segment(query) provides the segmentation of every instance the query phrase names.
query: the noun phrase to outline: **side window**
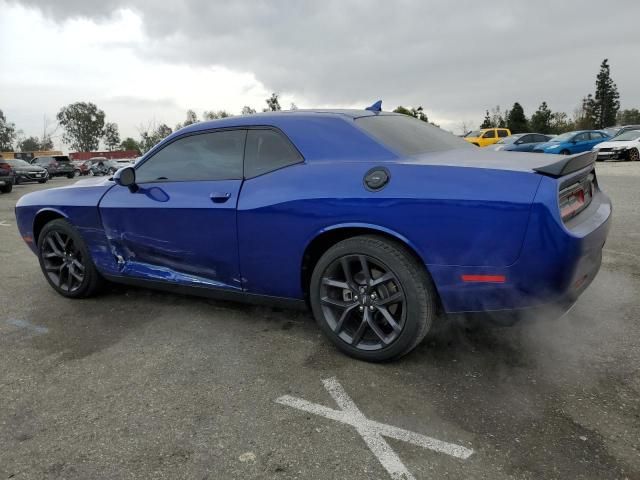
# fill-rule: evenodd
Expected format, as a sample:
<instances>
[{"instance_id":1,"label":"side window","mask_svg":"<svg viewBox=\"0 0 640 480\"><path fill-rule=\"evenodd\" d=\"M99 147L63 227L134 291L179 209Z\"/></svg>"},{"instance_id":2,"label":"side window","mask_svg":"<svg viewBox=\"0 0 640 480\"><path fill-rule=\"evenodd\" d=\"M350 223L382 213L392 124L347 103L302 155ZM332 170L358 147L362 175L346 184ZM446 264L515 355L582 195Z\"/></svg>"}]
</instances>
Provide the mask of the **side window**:
<instances>
[{"instance_id":1,"label":"side window","mask_svg":"<svg viewBox=\"0 0 640 480\"><path fill-rule=\"evenodd\" d=\"M530 143L532 143L533 139L533 135L525 135L520 138L521 143L525 144Z\"/></svg>"},{"instance_id":2,"label":"side window","mask_svg":"<svg viewBox=\"0 0 640 480\"><path fill-rule=\"evenodd\" d=\"M603 138L601 133L599 132L591 132L590 135L592 140L599 140Z\"/></svg>"},{"instance_id":3,"label":"side window","mask_svg":"<svg viewBox=\"0 0 640 480\"><path fill-rule=\"evenodd\" d=\"M489 130L483 134L482 138L495 138L496 136L495 130Z\"/></svg>"},{"instance_id":4,"label":"side window","mask_svg":"<svg viewBox=\"0 0 640 480\"><path fill-rule=\"evenodd\" d=\"M535 135L535 141L538 142L545 142L549 141L551 137L545 136L546 135L537 134L539 135Z\"/></svg>"},{"instance_id":5,"label":"side window","mask_svg":"<svg viewBox=\"0 0 640 480\"><path fill-rule=\"evenodd\" d=\"M508 136L508 134L507 130L498 130L498 137L503 138Z\"/></svg>"},{"instance_id":6,"label":"side window","mask_svg":"<svg viewBox=\"0 0 640 480\"><path fill-rule=\"evenodd\" d=\"M159 181L194 181L238 179L242 179L242 165L246 134L246 130L230 130L197 134L181 138L171 143L155 154L136 169L136 181L141 183Z\"/></svg>"},{"instance_id":7,"label":"side window","mask_svg":"<svg viewBox=\"0 0 640 480\"><path fill-rule=\"evenodd\" d=\"M588 133L582 133L580 134L579 134L574 137L574 141L579 142L583 141L587 141L589 138Z\"/></svg>"},{"instance_id":8,"label":"side window","mask_svg":"<svg viewBox=\"0 0 640 480\"><path fill-rule=\"evenodd\" d=\"M301 162L303 159L296 149L292 146L288 139L283 136L280 132L269 129L249 129L247 135L247 140L245 158L245 178L251 178L290 165Z\"/></svg>"}]
</instances>

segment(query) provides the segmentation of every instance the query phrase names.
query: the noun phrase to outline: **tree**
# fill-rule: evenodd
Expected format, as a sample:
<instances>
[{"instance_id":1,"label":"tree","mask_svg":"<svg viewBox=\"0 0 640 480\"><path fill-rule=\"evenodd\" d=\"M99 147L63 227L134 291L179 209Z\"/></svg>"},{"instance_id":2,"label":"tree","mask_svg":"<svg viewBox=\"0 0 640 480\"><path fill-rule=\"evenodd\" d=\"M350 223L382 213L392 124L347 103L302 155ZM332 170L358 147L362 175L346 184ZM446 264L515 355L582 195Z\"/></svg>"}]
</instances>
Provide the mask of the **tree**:
<instances>
[{"instance_id":1,"label":"tree","mask_svg":"<svg viewBox=\"0 0 640 480\"><path fill-rule=\"evenodd\" d=\"M297 105L293 102L291 102L290 106L290 110L295 111L293 110L298 110L298 109Z\"/></svg>"},{"instance_id":2,"label":"tree","mask_svg":"<svg viewBox=\"0 0 640 480\"><path fill-rule=\"evenodd\" d=\"M512 134L519 133L525 133L529 131L528 121L526 117L522 106L516 101L510 111L506 115L506 123L507 127L511 132Z\"/></svg>"},{"instance_id":3,"label":"tree","mask_svg":"<svg viewBox=\"0 0 640 480\"><path fill-rule=\"evenodd\" d=\"M104 130L104 142L108 150L112 151L117 148L120 143L120 139L119 132L117 124L113 123L106 123Z\"/></svg>"},{"instance_id":4,"label":"tree","mask_svg":"<svg viewBox=\"0 0 640 480\"><path fill-rule=\"evenodd\" d=\"M552 129L551 123L552 113L547 104L544 100L531 117L529 124L529 129L533 132L546 134L547 133L551 133Z\"/></svg>"},{"instance_id":5,"label":"tree","mask_svg":"<svg viewBox=\"0 0 640 480\"><path fill-rule=\"evenodd\" d=\"M163 139L172 133L172 129L165 124L161 124L156 126L155 122L151 123L151 122L146 125L148 126L141 125L138 129L140 133L141 139L139 143L139 148L143 153L148 151Z\"/></svg>"},{"instance_id":6,"label":"tree","mask_svg":"<svg viewBox=\"0 0 640 480\"><path fill-rule=\"evenodd\" d=\"M13 150L13 143L16 138L16 131L14 123L8 122L2 110L0 110L0 151L9 151Z\"/></svg>"},{"instance_id":7,"label":"tree","mask_svg":"<svg viewBox=\"0 0 640 480\"><path fill-rule=\"evenodd\" d=\"M608 63L608 59L604 59L601 65L596 81L596 89L594 99L594 116L596 128L603 128L615 125L617 114L620 108L619 95L616 85L610 75L610 67Z\"/></svg>"},{"instance_id":8,"label":"tree","mask_svg":"<svg viewBox=\"0 0 640 480\"><path fill-rule=\"evenodd\" d=\"M498 128L502 128L506 127L505 115L501 114L501 110L499 104L497 106L491 109L491 127Z\"/></svg>"},{"instance_id":9,"label":"tree","mask_svg":"<svg viewBox=\"0 0 640 480\"><path fill-rule=\"evenodd\" d=\"M279 103L279 94L275 93L271 93L273 94L267 99L265 101L267 105L267 108L263 110L264 112L273 111L280 111L281 107Z\"/></svg>"},{"instance_id":10,"label":"tree","mask_svg":"<svg viewBox=\"0 0 640 480\"><path fill-rule=\"evenodd\" d=\"M631 109L627 109L619 111L617 115L617 125L625 125L640 124L640 110L634 108Z\"/></svg>"},{"instance_id":11,"label":"tree","mask_svg":"<svg viewBox=\"0 0 640 480\"><path fill-rule=\"evenodd\" d=\"M57 114L58 121L64 130L62 138L63 142L69 145L74 150L87 152L96 150L99 146L99 143L104 134L104 123L105 113L94 104L89 102L77 102L63 107Z\"/></svg>"},{"instance_id":12,"label":"tree","mask_svg":"<svg viewBox=\"0 0 640 480\"><path fill-rule=\"evenodd\" d=\"M427 122L429 121L427 115L425 114L422 106L415 108L411 107L407 108L403 106L399 106L392 111L395 113L400 113L406 115L411 116L420 120Z\"/></svg>"},{"instance_id":13,"label":"tree","mask_svg":"<svg viewBox=\"0 0 640 480\"><path fill-rule=\"evenodd\" d=\"M581 106L576 109L574 116L575 129L591 129L596 128L596 124L597 120L596 115L596 104L595 100L591 94L589 94L583 98Z\"/></svg>"},{"instance_id":14,"label":"tree","mask_svg":"<svg viewBox=\"0 0 640 480\"><path fill-rule=\"evenodd\" d=\"M31 136L21 140L17 144L17 150L21 152L30 152L37 151L41 150L40 143L38 137Z\"/></svg>"},{"instance_id":15,"label":"tree","mask_svg":"<svg viewBox=\"0 0 640 480\"><path fill-rule=\"evenodd\" d=\"M213 111L205 111L203 114L203 118L206 120L211 120L225 118L231 117L232 115L228 112L224 110L215 111L211 110Z\"/></svg>"},{"instance_id":16,"label":"tree","mask_svg":"<svg viewBox=\"0 0 640 480\"><path fill-rule=\"evenodd\" d=\"M485 118L480 126L481 129L486 128L491 128L492 126L491 118L488 110L486 110Z\"/></svg>"},{"instance_id":17,"label":"tree","mask_svg":"<svg viewBox=\"0 0 640 480\"><path fill-rule=\"evenodd\" d=\"M137 141L130 137L127 137L121 142L120 147L121 150L132 151L136 150L139 154L140 152L140 147Z\"/></svg>"},{"instance_id":18,"label":"tree","mask_svg":"<svg viewBox=\"0 0 640 480\"><path fill-rule=\"evenodd\" d=\"M256 110L249 106L245 106L242 108L241 115L248 115L257 113Z\"/></svg>"},{"instance_id":19,"label":"tree","mask_svg":"<svg viewBox=\"0 0 640 480\"><path fill-rule=\"evenodd\" d=\"M552 112L550 120L550 132L547 133L559 134L575 130L575 126L573 122L569 120L568 115L564 112Z\"/></svg>"},{"instance_id":20,"label":"tree","mask_svg":"<svg viewBox=\"0 0 640 480\"><path fill-rule=\"evenodd\" d=\"M43 151L52 150L54 146L53 141L50 136L45 134L45 135L40 142L40 150Z\"/></svg>"}]
</instances>

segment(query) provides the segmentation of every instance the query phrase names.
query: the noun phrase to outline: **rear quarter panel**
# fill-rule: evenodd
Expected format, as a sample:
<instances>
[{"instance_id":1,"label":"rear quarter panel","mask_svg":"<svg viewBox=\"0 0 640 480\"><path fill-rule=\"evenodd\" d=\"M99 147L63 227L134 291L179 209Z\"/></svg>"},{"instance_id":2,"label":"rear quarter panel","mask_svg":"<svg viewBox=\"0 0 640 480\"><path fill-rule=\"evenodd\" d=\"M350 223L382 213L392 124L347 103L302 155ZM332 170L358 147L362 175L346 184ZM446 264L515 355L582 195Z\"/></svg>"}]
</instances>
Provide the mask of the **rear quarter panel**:
<instances>
[{"instance_id":1,"label":"rear quarter panel","mask_svg":"<svg viewBox=\"0 0 640 480\"><path fill-rule=\"evenodd\" d=\"M330 229L358 226L386 232L407 242L428 266L464 265L477 266L507 266L516 261L520 253L533 199L541 177L530 173L459 167L379 162L390 171L391 181L382 191L370 192L363 186L363 176L374 164L367 162L325 162L294 165L244 182L238 206L238 224L242 275L246 286L252 292L286 297L303 298L300 272L305 249L316 236Z\"/></svg>"}]
</instances>

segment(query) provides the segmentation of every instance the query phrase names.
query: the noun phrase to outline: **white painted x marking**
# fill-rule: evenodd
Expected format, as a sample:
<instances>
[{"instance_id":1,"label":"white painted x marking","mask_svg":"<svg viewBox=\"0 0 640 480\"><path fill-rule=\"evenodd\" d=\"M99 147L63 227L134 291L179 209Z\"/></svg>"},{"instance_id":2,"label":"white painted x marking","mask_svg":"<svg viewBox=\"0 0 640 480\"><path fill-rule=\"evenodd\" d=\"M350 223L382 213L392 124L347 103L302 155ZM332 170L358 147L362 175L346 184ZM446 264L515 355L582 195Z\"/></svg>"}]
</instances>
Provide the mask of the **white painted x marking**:
<instances>
[{"instance_id":1,"label":"white painted x marking","mask_svg":"<svg viewBox=\"0 0 640 480\"><path fill-rule=\"evenodd\" d=\"M446 442L396 427L367 419L348 395L336 378L330 378L322 381L324 386L335 401L340 409L336 410L295 397L285 395L274 400L278 403L353 426L361 436L367 445L394 480L416 480L408 470L397 455L384 439L383 436L403 441L441 453L444 453L457 458L466 459L474 453L472 449Z\"/></svg>"}]
</instances>

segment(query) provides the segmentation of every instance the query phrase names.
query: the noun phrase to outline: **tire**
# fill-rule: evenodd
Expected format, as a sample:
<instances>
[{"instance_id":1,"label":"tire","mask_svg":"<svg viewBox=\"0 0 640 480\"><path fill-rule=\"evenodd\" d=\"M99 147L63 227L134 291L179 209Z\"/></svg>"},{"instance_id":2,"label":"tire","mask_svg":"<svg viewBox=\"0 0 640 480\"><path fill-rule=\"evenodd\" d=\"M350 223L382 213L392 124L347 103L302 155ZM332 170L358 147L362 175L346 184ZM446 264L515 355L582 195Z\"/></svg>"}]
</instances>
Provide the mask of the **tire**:
<instances>
[{"instance_id":1,"label":"tire","mask_svg":"<svg viewBox=\"0 0 640 480\"><path fill-rule=\"evenodd\" d=\"M38 180L38 183L43 184L47 182L48 180L49 179L45 179L43 180Z\"/></svg>"},{"instance_id":2,"label":"tire","mask_svg":"<svg viewBox=\"0 0 640 480\"><path fill-rule=\"evenodd\" d=\"M639 152L637 148L631 148L628 153L628 157L629 161L638 161L640 160L640 156Z\"/></svg>"},{"instance_id":3,"label":"tire","mask_svg":"<svg viewBox=\"0 0 640 480\"><path fill-rule=\"evenodd\" d=\"M341 351L357 359L373 362L378 362L394 360L410 352L424 339L436 317L436 291L424 266L401 244L378 236L368 235L350 238L338 243L325 252L315 266L310 283L309 296L314 317L322 330ZM369 275L364 275L363 258ZM390 317L394 324L386 319Z\"/></svg>"},{"instance_id":4,"label":"tire","mask_svg":"<svg viewBox=\"0 0 640 480\"><path fill-rule=\"evenodd\" d=\"M74 177L81 176L81 171L79 169L75 169L74 172Z\"/></svg>"},{"instance_id":5,"label":"tire","mask_svg":"<svg viewBox=\"0 0 640 480\"><path fill-rule=\"evenodd\" d=\"M76 174L76 173L75 169L74 171L66 175L67 177L67 178L71 179L75 178Z\"/></svg>"},{"instance_id":6,"label":"tire","mask_svg":"<svg viewBox=\"0 0 640 480\"><path fill-rule=\"evenodd\" d=\"M41 269L45 277L54 290L61 295L68 298L85 298L93 295L98 292L105 282L95 267L85 242L75 229L68 221L61 219L55 219L46 224L43 228L38 239L38 256Z\"/></svg>"},{"instance_id":7,"label":"tire","mask_svg":"<svg viewBox=\"0 0 640 480\"><path fill-rule=\"evenodd\" d=\"M472 142L472 144L478 147L480 147L480 144L475 142Z\"/></svg>"},{"instance_id":8,"label":"tire","mask_svg":"<svg viewBox=\"0 0 640 480\"><path fill-rule=\"evenodd\" d=\"M569 155L572 153L568 150L565 149L560 152L558 152L562 155Z\"/></svg>"},{"instance_id":9,"label":"tire","mask_svg":"<svg viewBox=\"0 0 640 480\"><path fill-rule=\"evenodd\" d=\"M3 193L11 193L13 189L13 184L9 183L11 184L3 185L4 186L0 187L0 191Z\"/></svg>"}]
</instances>

